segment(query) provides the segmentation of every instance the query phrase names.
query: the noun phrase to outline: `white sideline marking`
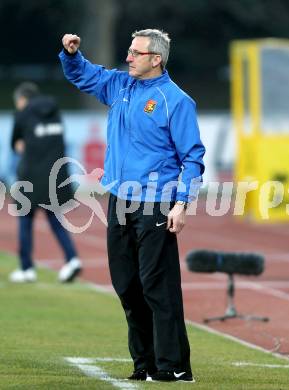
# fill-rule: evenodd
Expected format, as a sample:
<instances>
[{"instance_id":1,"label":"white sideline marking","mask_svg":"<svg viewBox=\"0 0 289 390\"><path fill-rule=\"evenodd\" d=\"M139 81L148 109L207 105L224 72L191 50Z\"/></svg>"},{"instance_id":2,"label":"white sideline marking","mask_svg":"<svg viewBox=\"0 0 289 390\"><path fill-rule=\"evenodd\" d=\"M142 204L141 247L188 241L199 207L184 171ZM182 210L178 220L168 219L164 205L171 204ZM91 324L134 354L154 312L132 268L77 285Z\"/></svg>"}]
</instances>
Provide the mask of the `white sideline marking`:
<instances>
[{"instance_id":1,"label":"white sideline marking","mask_svg":"<svg viewBox=\"0 0 289 390\"><path fill-rule=\"evenodd\" d=\"M217 289L227 287L228 279L225 275L220 273L213 275L208 273L206 276L209 280L184 282L182 284L185 288L194 289L210 289L210 285L212 289ZM248 280L237 278L235 278L235 286L242 288L250 288L256 285L264 287L279 288L284 288L289 289L289 280L277 280L279 279L271 280Z\"/></svg>"},{"instance_id":2,"label":"white sideline marking","mask_svg":"<svg viewBox=\"0 0 289 390\"><path fill-rule=\"evenodd\" d=\"M102 284L98 284L89 282L86 282L91 289L96 291L99 292L109 293L113 295L114 296L116 296L115 290L111 284L106 285Z\"/></svg>"},{"instance_id":3,"label":"white sideline marking","mask_svg":"<svg viewBox=\"0 0 289 390\"><path fill-rule=\"evenodd\" d=\"M126 362L131 361L131 359L97 358L93 358L71 357L66 357L63 359L72 365L76 367L83 372L86 376L94 377L103 381L111 383L114 386L118 388L123 390L132 389L138 389L138 386L135 384L129 383L125 380L117 379L111 377L101 368L93 364L98 361L108 361L110 362L115 361Z\"/></svg>"},{"instance_id":4,"label":"white sideline marking","mask_svg":"<svg viewBox=\"0 0 289 390\"><path fill-rule=\"evenodd\" d=\"M238 367L241 366L249 366L260 367L265 368L263 367L270 368L289 368L289 365L271 364L262 364L246 362L234 362L231 364Z\"/></svg>"},{"instance_id":5,"label":"white sideline marking","mask_svg":"<svg viewBox=\"0 0 289 390\"><path fill-rule=\"evenodd\" d=\"M96 258L89 258L82 259L84 269L85 268L107 268L108 266L108 261L107 257L98 257ZM58 259L54 258L49 259L47 258L45 259L41 258L40 262L47 268L59 267L63 265L64 264L64 260L59 258ZM288 281L288 285L289 287L289 283Z\"/></svg>"},{"instance_id":6,"label":"white sideline marking","mask_svg":"<svg viewBox=\"0 0 289 390\"><path fill-rule=\"evenodd\" d=\"M75 357L71 358L72 357L67 357L66 360L70 362L72 359L74 363L87 364L93 364L96 362L119 362L132 362L132 359L126 358L108 358L110 357L104 358L97 357L95 358L84 358L80 357L80 358Z\"/></svg>"},{"instance_id":7,"label":"white sideline marking","mask_svg":"<svg viewBox=\"0 0 289 390\"><path fill-rule=\"evenodd\" d=\"M222 337L226 339L228 339L250 348L251 349L257 350L265 353L275 357L279 359L283 359L287 361L289 360L289 357L266 349L259 346L246 341L231 335L222 332L205 325L200 324L196 322L189 320L184 321L188 324L200 329L208 332Z\"/></svg>"},{"instance_id":8,"label":"white sideline marking","mask_svg":"<svg viewBox=\"0 0 289 390\"><path fill-rule=\"evenodd\" d=\"M289 294L275 289L278 288L289 288L289 282L285 281L262 281L258 282L242 281L235 281L235 287L239 289L249 289L258 290L262 293L265 288L265 293L269 293L272 295L280 297L284 299L289 300ZM226 281L218 281L214 282L207 281L209 282L186 282L182 283L182 290L222 290L227 288L227 284Z\"/></svg>"}]
</instances>

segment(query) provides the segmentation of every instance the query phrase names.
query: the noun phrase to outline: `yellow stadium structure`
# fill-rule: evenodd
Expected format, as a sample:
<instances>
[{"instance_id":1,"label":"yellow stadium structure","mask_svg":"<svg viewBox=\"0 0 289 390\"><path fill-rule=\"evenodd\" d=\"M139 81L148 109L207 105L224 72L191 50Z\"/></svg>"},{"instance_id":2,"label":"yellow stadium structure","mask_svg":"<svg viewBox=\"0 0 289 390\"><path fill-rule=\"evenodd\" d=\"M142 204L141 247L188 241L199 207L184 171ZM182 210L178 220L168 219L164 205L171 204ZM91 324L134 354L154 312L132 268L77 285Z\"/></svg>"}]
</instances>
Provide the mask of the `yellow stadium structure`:
<instances>
[{"instance_id":1,"label":"yellow stadium structure","mask_svg":"<svg viewBox=\"0 0 289 390\"><path fill-rule=\"evenodd\" d=\"M265 221L273 222L289 220L289 86L289 40L271 39L259 39L261 40L232 41L230 53L231 61L231 85L232 89L231 98L234 126L237 132L237 152L235 169L236 191L236 201L235 208L237 215L249 215L256 221Z\"/></svg>"}]
</instances>

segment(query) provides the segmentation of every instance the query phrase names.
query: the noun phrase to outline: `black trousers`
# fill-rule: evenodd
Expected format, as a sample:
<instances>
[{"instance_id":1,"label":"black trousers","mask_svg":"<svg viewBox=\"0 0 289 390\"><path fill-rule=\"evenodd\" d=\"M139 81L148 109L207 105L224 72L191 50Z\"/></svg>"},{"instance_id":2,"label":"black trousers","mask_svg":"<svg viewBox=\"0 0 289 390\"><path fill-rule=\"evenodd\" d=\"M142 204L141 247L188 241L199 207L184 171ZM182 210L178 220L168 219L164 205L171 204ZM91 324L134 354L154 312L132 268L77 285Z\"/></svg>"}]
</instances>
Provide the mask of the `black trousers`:
<instances>
[{"instance_id":1,"label":"black trousers","mask_svg":"<svg viewBox=\"0 0 289 390\"><path fill-rule=\"evenodd\" d=\"M160 212L160 203L154 203L153 215L144 215L145 203L141 203L140 207L134 212L125 214L125 226L119 223L116 207L125 202L128 207L130 202L120 200L111 193L108 208L108 250L109 264L112 283L124 309L128 325L128 343L135 369L145 368L152 371L156 366L158 370L170 370L191 372L190 363L190 349L184 319L179 258L176 235L169 232L166 228L165 222L167 218Z\"/></svg>"}]
</instances>

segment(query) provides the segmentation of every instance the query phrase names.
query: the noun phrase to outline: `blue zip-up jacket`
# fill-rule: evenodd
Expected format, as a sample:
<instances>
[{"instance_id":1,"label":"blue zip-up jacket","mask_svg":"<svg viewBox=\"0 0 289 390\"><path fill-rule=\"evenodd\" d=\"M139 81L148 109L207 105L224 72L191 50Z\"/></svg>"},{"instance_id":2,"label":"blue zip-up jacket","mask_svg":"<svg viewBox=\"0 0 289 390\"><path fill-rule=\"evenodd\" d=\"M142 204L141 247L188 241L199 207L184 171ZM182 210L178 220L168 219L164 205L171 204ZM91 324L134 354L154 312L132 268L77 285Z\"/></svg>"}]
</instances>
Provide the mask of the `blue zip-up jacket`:
<instances>
[{"instance_id":1,"label":"blue zip-up jacket","mask_svg":"<svg viewBox=\"0 0 289 390\"><path fill-rule=\"evenodd\" d=\"M107 146L102 183L105 187L114 181L117 183L109 190L115 195L123 199L142 201L167 201L182 200L189 202L196 197L204 170L203 157L205 149L201 141L197 122L195 102L172 81L165 70L161 76L152 79L138 80L129 76L128 72L113 70L107 70L103 66L92 64L82 56L80 50L73 55L67 55L64 50L59 55L66 78L78 88L94 96L101 102L110 107L108 119L107 138Z\"/></svg>"}]
</instances>

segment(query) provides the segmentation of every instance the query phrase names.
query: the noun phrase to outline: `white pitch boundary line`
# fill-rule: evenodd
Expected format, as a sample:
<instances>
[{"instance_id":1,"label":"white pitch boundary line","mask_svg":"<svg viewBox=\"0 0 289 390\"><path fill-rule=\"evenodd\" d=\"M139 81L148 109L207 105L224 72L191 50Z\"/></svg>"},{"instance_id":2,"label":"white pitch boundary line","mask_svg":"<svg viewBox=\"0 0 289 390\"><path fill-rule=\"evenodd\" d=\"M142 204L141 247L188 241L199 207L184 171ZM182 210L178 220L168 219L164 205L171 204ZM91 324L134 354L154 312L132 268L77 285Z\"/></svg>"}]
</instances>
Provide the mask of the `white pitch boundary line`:
<instances>
[{"instance_id":1,"label":"white pitch boundary line","mask_svg":"<svg viewBox=\"0 0 289 390\"><path fill-rule=\"evenodd\" d=\"M74 357L65 357L64 359L70 362L76 363L79 364L93 364L97 362L126 362L131 363L132 361L132 359L126 358L119 358L103 357L105 358L97 357L92 358Z\"/></svg>"},{"instance_id":2,"label":"white pitch boundary line","mask_svg":"<svg viewBox=\"0 0 289 390\"><path fill-rule=\"evenodd\" d=\"M249 288L256 291L258 290L259 292L264 293L268 295L288 301L289 301L289 294L285 292L275 289L271 287L266 287L259 283L255 283L248 287Z\"/></svg>"},{"instance_id":3,"label":"white pitch boundary line","mask_svg":"<svg viewBox=\"0 0 289 390\"><path fill-rule=\"evenodd\" d=\"M265 263L277 263L281 262L288 263L289 261L289 257L288 250L286 253L285 251L282 253L269 253L264 255L265 257Z\"/></svg>"},{"instance_id":4,"label":"white pitch boundary line","mask_svg":"<svg viewBox=\"0 0 289 390\"><path fill-rule=\"evenodd\" d=\"M263 286L279 288L288 288L289 290L289 281L277 280L263 280L258 283L261 284Z\"/></svg>"},{"instance_id":5,"label":"white pitch boundary line","mask_svg":"<svg viewBox=\"0 0 289 390\"><path fill-rule=\"evenodd\" d=\"M81 259L83 264L84 269L85 268L91 268L95 269L102 268L107 268L108 266L108 259L104 257L98 257L96 258L89 258ZM47 267L58 267L63 265L64 264L64 260L59 258L55 258L47 259L49 258L43 259L42 258L39 260L37 260ZM288 288L289 286L289 281L288 283Z\"/></svg>"},{"instance_id":6,"label":"white pitch boundary line","mask_svg":"<svg viewBox=\"0 0 289 390\"><path fill-rule=\"evenodd\" d=\"M185 289L210 289L218 289L222 288L223 289L227 287L227 283L224 281L219 281L213 282L206 281L202 282L183 282L181 286ZM258 285L269 287L284 288L288 288L289 290L289 281L271 280L273 281L262 281L258 282ZM235 283L235 287L239 288L240 289L245 289L253 287L257 284L256 282L238 281Z\"/></svg>"},{"instance_id":7,"label":"white pitch boundary line","mask_svg":"<svg viewBox=\"0 0 289 390\"><path fill-rule=\"evenodd\" d=\"M283 299L289 300L289 294L275 289L276 288L289 288L289 282L281 281L262 281L257 283L255 282L240 281L235 283L235 288L239 289L250 289L262 292L267 289L266 293L270 292L272 295L281 297L281 295ZM186 282L182 283L182 290L212 290L227 289L227 283L221 281L219 282Z\"/></svg>"},{"instance_id":8,"label":"white pitch boundary line","mask_svg":"<svg viewBox=\"0 0 289 390\"><path fill-rule=\"evenodd\" d=\"M204 331L206 331L212 334L220 336L224 338L238 343L239 344L243 345L251 349L257 350L275 357L279 359L283 359L287 361L289 361L289 357L284 355L267 350L266 349L251 343L243 340L231 335L222 332L209 327L190 320L186 320L187 324L195 327Z\"/></svg>"},{"instance_id":9,"label":"white pitch boundary line","mask_svg":"<svg viewBox=\"0 0 289 390\"><path fill-rule=\"evenodd\" d=\"M90 282L87 282L87 285L93 290L97 292L107 293L111 294L116 297L116 294L114 289L112 285L111 284L103 285Z\"/></svg>"},{"instance_id":10,"label":"white pitch boundary line","mask_svg":"<svg viewBox=\"0 0 289 390\"><path fill-rule=\"evenodd\" d=\"M108 373L94 363L97 362L108 362L117 361L124 362L131 361L131 359L124 359L102 358L92 358L70 357L66 357L63 359L73 366L78 368L81 371L87 376L96 378L102 381L108 382L114 386L122 390L133 389L138 389L139 387L135 384L129 383L125 380L119 379L114 378L108 375Z\"/></svg>"},{"instance_id":11,"label":"white pitch boundary line","mask_svg":"<svg viewBox=\"0 0 289 390\"><path fill-rule=\"evenodd\" d=\"M254 363L248 362L233 362L232 365L239 367L247 366L251 366L265 368L289 368L289 365L271 364Z\"/></svg>"},{"instance_id":12,"label":"white pitch boundary line","mask_svg":"<svg viewBox=\"0 0 289 390\"><path fill-rule=\"evenodd\" d=\"M284 300L289 301L289 294L285 292L263 285L262 286L262 281L260 282L237 281L237 286L241 284L244 286L246 285L246 288L251 289L255 291L258 291L265 294L279 298ZM220 281L220 278L223 282L223 275L218 273L214 273L208 275L211 279L215 279L219 281ZM184 289L188 289L188 285L191 283L187 283L186 287L184 284ZM191 282L192 286L195 282ZM182 284L182 289L183 287L183 282ZM208 289L210 288L208 285Z\"/></svg>"},{"instance_id":13,"label":"white pitch boundary line","mask_svg":"<svg viewBox=\"0 0 289 390\"><path fill-rule=\"evenodd\" d=\"M270 287L260 284L262 283L250 282L240 282L235 285L239 288L257 291L262 294L264 294L287 301L289 301L289 294L285 292L278 290L275 288ZM215 289L221 289L221 286L217 283L205 283L206 289L205 287L206 290ZM182 289L185 290L195 290L193 281L192 283L182 283ZM201 287L200 286L199 290L203 290L205 288ZM225 286L224 284L224 288L226 288Z\"/></svg>"}]
</instances>

